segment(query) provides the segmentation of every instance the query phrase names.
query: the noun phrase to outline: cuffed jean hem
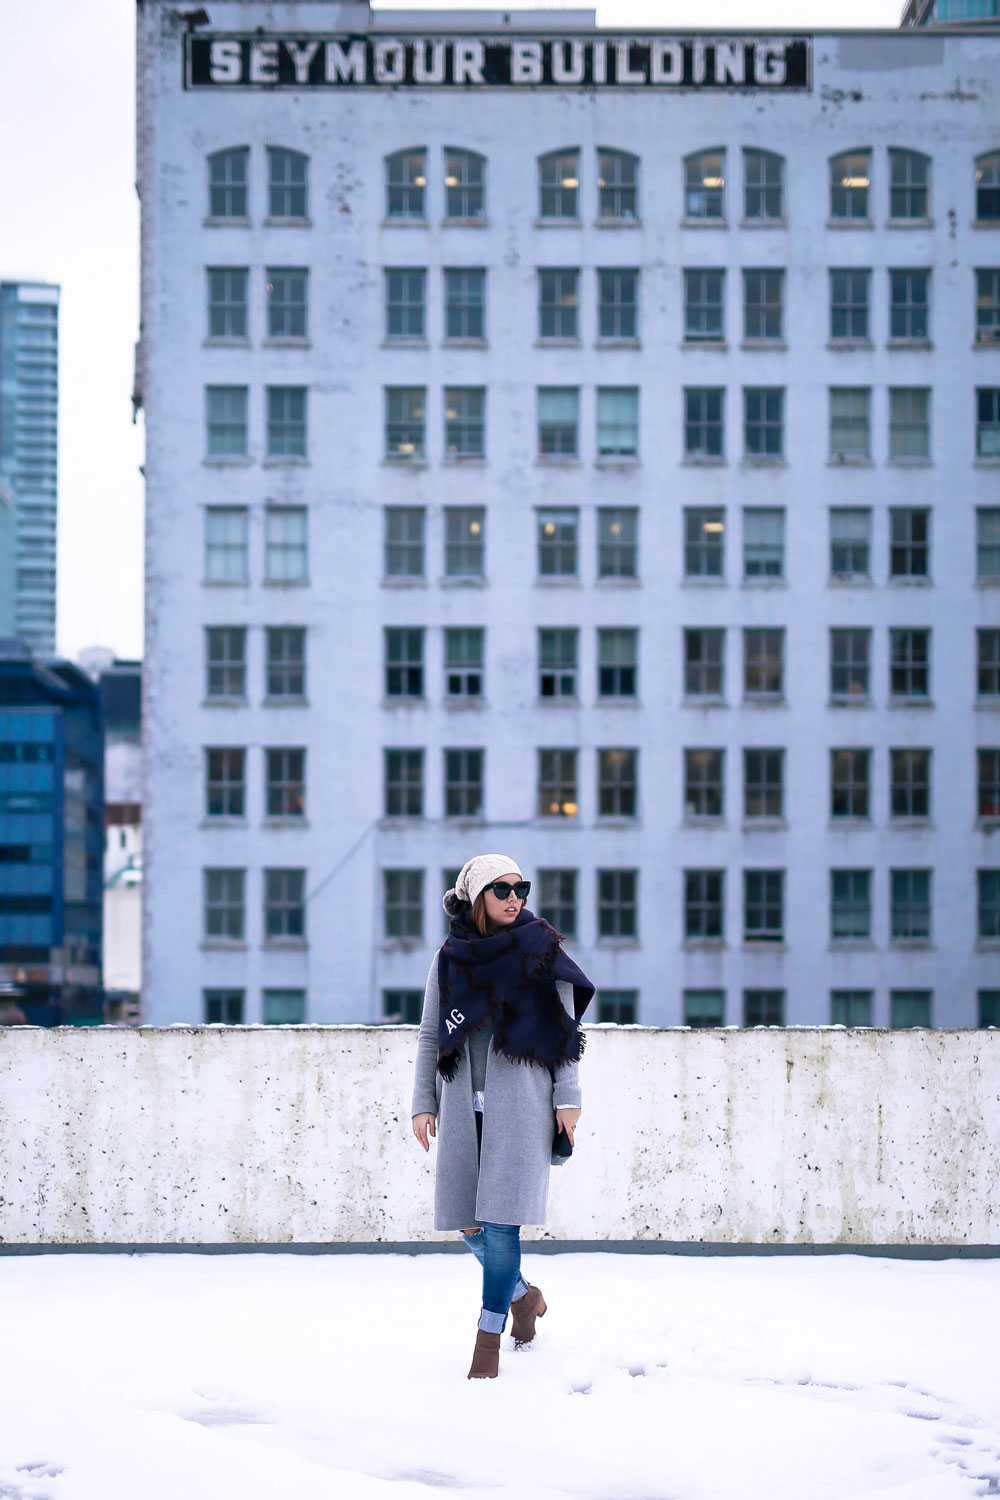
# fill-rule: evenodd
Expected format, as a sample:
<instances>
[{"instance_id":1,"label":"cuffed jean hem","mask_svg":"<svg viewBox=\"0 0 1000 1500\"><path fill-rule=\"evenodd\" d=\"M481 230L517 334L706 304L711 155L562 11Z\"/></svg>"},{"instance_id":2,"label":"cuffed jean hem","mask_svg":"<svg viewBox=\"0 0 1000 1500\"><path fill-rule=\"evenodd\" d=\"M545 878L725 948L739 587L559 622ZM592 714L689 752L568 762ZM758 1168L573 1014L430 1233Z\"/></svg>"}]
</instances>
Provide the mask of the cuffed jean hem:
<instances>
[{"instance_id":1,"label":"cuffed jean hem","mask_svg":"<svg viewBox=\"0 0 1000 1500\"><path fill-rule=\"evenodd\" d=\"M482 1266L485 1258L484 1238L482 1229L479 1229L471 1236L462 1231L463 1240ZM519 1274L517 1282L513 1293L512 1300L516 1300L526 1295L529 1289L528 1285Z\"/></svg>"},{"instance_id":2,"label":"cuffed jean hem","mask_svg":"<svg viewBox=\"0 0 1000 1500\"><path fill-rule=\"evenodd\" d=\"M492 1333L503 1334L508 1314L495 1312L483 1308L477 1325L480 1330Z\"/></svg>"}]
</instances>

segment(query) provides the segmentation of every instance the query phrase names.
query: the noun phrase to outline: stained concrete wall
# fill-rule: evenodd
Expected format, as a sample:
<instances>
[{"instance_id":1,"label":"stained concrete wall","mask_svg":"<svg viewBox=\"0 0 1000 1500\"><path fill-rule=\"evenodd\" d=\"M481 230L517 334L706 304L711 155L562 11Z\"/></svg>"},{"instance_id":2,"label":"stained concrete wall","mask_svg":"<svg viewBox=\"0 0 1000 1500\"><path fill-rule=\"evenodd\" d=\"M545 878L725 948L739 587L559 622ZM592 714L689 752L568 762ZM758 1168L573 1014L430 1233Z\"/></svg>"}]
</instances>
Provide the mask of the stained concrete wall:
<instances>
[{"instance_id":1,"label":"stained concrete wall","mask_svg":"<svg viewBox=\"0 0 1000 1500\"><path fill-rule=\"evenodd\" d=\"M582 1067L585 1106L573 1160L552 1172L548 1226L525 1237L805 1244L1000 1244L1000 1032L773 1029L694 1032L593 1026ZM433 1152L425 1157L411 1133L409 1109L416 1028L337 1027L0 1030L0 1244L231 1244L434 1240L431 1227Z\"/></svg>"}]
</instances>

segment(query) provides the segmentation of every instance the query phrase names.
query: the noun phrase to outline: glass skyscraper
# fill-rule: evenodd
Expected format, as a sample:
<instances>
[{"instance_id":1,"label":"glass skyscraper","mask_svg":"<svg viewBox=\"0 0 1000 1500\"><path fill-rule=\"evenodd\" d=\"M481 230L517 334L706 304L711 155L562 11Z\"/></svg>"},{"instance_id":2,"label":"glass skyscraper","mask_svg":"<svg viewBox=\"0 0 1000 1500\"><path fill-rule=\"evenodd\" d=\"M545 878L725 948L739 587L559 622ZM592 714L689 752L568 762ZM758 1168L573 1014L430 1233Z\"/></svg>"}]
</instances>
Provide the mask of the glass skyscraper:
<instances>
[{"instance_id":1,"label":"glass skyscraper","mask_svg":"<svg viewBox=\"0 0 1000 1500\"><path fill-rule=\"evenodd\" d=\"M15 603L14 632L37 657L53 656L55 649L56 593L58 346L59 286L31 282L0 282L0 481L12 492L14 507Z\"/></svg>"}]
</instances>

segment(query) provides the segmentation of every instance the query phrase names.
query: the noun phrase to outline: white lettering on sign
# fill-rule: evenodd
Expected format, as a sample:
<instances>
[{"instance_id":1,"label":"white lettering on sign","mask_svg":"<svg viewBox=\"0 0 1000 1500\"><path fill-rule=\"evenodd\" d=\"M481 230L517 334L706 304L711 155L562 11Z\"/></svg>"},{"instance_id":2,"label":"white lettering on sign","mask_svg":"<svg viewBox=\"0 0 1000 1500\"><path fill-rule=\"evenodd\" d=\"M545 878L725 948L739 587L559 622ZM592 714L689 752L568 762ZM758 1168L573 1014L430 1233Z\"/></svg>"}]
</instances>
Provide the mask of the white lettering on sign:
<instances>
[{"instance_id":1,"label":"white lettering on sign","mask_svg":"<svg viewBox=\"0 0 1000 1500\"><path fill-rule=\"evenodd\" d=\"M704 41L695 38L692 51L692 81L696 84L704 83L706 71L706 54Z\"/></svg>"},{"instance_id":2,"label":"white lettering on sign","mask_svg":"<svg viewBox=\"0 0 1000 1500\"><path fill-rule=\"evenodd\" d=\"M592 52L592 76L594 84L604 84L607 80L607 43L601 40L594 42Z\"/></svg>"},{"instance_id":3,"label":"white lettering on sign","mask_svg":"<svg viewBox=\"0 0 1000 1500\"><path fill-rule=\"evenodd\" d=\"M388 39L379 39L375 41L374 74L377 83L401 83L405 81L405 50L401 41Z\"/></svg>"},{"instance_id":4,"label":"white lettering on sign","mask_svg":"<svg viewBox=\"0 0 1000 1500\"><path fill-rule=\"evenodd\" d=\"M453 80L455 84L473 83L481 85L484 81L485 48L482 41L456 41L453 45Z\"/></svg>"},{"instance_id":5,"label":"white lettering on sign","mask_svg":"<svg viewBox=\"0 0 1000 1500\"><path fill-rule=\"evenodd\" d=\"M620 40L615 43L616 55L616 82L622 85L629 85L644 84L646 80L646 71L642 68L633 70L630 66L629 56L630 40Z\"/></svg>"},{"instance_id":6,"label":"white lettering on sign","mask_svg":"<svg viewBox=\"0 0 1000 1500\"><path fill-rule=\"evenodd\" d=\"M350 81L363 84L366 80L366 50L364 40L352 41L346 54L341 44L336 41L331 41L326 44L325 59L325 76L327 82Z\"/></svg>"},{"instance_id":7,"label":"white lettering on sign","mask_svg":"<svg viewBox=\"0 0 1000 1500\"><path fill-rule=\"evenodd\" d=\"M759 43L755 45L755 76L757 82L775 85L784 84L787 74L786 52L784 44Z\"/></svg>"},{"instance_id":8,"label":"white lettering on sign","mask_svg":"<svg viewBox=\"0 0 1000 1500\"><path fill-rule=\"evenodd\" d=\"M683 51L679 42L658 39L653 42L651 50L651 81L655 84L680 84L683 79Z\"/></svg>"},{"instance_id":9,"label":"white lettering on sign","mask_svg":"<svg viewBox=\"0 0 1000 1500\"><path fill-rule=\"evenodd\" d=\"M716 83L734 82L741 85L744 81L745 59L745 49L742 42L726 43L720 42L715 45L715 66L714 75Z\"/></svg>"},{"instance_id":10,"label":"white lettering on sign","mask_svg":"<svg viewBox=\"0 0 1000 1500\"><path fill-rule=\"evenodd\" d=\"M561 84L573 84L582 83L584 79L584 51L582 41L554 41L551 46L552 74L554 82Z\"/></svg>"},{"instance_id":11,"label":"white lettering on sign","mask_svg":"<svg viewBox=\"0 0 1000 1500\"><path fill-rule=\"evenodd\" d=\"M445 1018L447 1031L449 1035L454 1031L457 1030L459 1025L463 1023L465 1019L464 1014L460 1012L456 1009L452 1009L449 1016Z\"/></svg>"},{"instance_id":12,"label":"white lettering on sign","mask_svg":"<svg viewBox=\"0 0 1000 1500\"><path fill-rule=\"evenodd\" d=\"M530 84L542 82L542 49L540 41L527 40L513 42L511 56L511 82L515 84Z\"/></svg>"},{"instance_id":13,"label":"white lettering on sign","mask_svg":"<svg viewBox=\"0 0 1000 1500\"><path fill-rule=\"evenodd\" d=\"M414 82L420 84L436 84L443 83L445 78L445 44L443 40L437 39L430 41L421 38L414 43L413 54L413 72ZM431 62L427 62L428 47L431 52Z\"/></svg>"},{"instance_id":14,"label":"white lettering on sign","mask_svg":"<svg viewBox=\"0 0 1000 1500\"><path fill-rule=\"evenodd\" d=\"M251 41L250 64L250 82L266 84L278 82L278 41L256 40Z\"/></svg>"},{"instance_id":15,"label":"white lettering on sign","mask_svg":"<svg viewBox=\"0 0 1000 1500\"><path fill-rule=\"evenodd\" d=\"M241 46L239 40L212 40L210 52L210 75L212 83L238 83L241 79Z\"/></svg>"},{"instance_id":16,"label":"white lettering on sign","mask_svg":"<svg viewBox=\"0 0 1000 1500\"><path fill-rule=\"evenodd\" d=\"M288 52L292 59L295 71L296 83L306 84L309 79L309 69L312 61L319 49L320 43L315 41L301 45L290 40L287 44Z\"/></svg>"}]
</instances>

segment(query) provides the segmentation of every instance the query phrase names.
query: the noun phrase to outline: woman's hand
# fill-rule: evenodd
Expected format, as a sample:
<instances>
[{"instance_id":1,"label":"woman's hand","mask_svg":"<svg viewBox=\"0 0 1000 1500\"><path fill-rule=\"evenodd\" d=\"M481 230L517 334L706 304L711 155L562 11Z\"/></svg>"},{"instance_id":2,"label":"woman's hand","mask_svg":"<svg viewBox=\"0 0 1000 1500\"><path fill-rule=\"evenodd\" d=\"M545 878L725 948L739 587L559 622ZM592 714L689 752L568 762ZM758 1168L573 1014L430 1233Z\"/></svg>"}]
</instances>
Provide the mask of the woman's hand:
<instances>
[{"instance_id":1,"label":"woman's hand","mask_svg":"<svg viewBox=\"0 0 1000 1500\"><path fill-rule=\"evenodd\" d=\"M557 1128L567 1134L571 1146L575 1145L574 1134L575 1128L579 1120L582 1110L576 1107L563 1107L556 1110Z\"/></svg>"},{"instance_id":2,"label":"woman's hand","mask_svg":"<svg viewBox=\"0 0 1000 1500\"><path fill-rule=\"evenodd\" d=\"M436 1116L432 1113L424 1112L412 1117L413 1132L425 1151L429 1150L428 1134L433 1137L436 1133Z\"/></svg>"}]
</instances>

